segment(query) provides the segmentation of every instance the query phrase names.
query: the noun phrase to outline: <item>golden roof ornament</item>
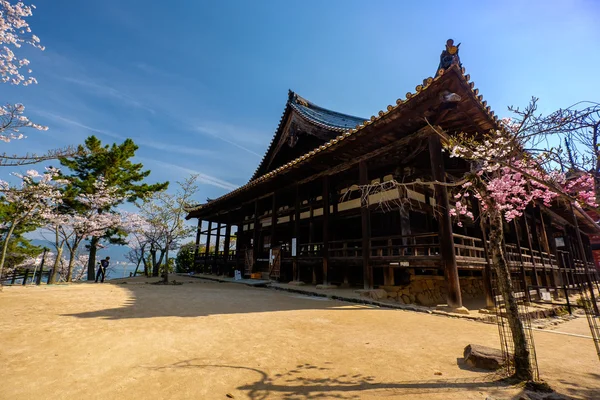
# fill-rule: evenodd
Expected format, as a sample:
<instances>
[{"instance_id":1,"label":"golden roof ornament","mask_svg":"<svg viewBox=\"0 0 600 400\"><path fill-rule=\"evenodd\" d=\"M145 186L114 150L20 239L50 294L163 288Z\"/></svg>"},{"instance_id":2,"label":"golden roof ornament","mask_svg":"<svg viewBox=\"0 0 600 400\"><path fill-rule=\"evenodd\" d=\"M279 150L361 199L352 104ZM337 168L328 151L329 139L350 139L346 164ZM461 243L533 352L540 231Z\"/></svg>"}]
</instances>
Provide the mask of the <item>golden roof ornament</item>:
<instances>
[{"instance_id":1,"label":"golden roof ornament","mask_svg":"<svg viewBox=\"0 0 600 400\"><path fill-rule=\"evenodd\" d=\"M446 43L445 50L443 50L440 56L440 62L438 68L438 74L440 74L440 70L445 70L454 65L462 66L460 62L459 51L460 42L458 45L454 45L453 39L448 39Z\"/></svg>"}]
</instances>

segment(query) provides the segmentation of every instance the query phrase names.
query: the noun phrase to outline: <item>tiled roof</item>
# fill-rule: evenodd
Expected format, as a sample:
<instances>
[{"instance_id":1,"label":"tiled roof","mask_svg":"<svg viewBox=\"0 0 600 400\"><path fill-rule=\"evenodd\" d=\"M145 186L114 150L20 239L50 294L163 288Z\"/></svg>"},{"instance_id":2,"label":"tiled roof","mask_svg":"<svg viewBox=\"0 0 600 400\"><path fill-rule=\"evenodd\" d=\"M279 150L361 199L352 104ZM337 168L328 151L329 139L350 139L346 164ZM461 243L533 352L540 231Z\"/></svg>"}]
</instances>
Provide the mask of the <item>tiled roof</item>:
<instances>
[{"instance_id":1,"label":"tiled roof","mask_svg":"<svg viewBox=\"0 0 600 400\"><path fill-rule=\"evenodd\" d=\"M342 131L338 136L328 142L274 170L266 173L261 176L253 178L250 182L220 197L214 201L216 203L234 196L252 187L272 179L277 175L290 169L306 162L314 156L321 152L337 145L347 138L352 136L359 132L367 126L377 121L398 108L403 107L428 89L431 84L439 79L451 69L455 69L460 77L468 84L482 111L499 127L500 126L498 118L483 99L473 82L470 81L470 76L464 73L466 69L453 65L446 70L440 69L435 78L429 77L423 80L423 84L417 85L415 89L415 93L408 92L405 99L398 99L395 105L388 105L386 109L378 112L377 116L373 115L370 119L366 119L357 124L354 128L350 128ZM201 204L187 209L188 213L200 210L206 205Z\"/></svg>"},{"instance_id":2,"label":"tiled roof","mask_svg":"<svg viewBox=\"0 0 600 400\"><path fill-rule=\"evenodd\" d=\"M362 123L366 118L357 117L337 112L323 108L312 103L292 92L291 93L289 105L307 119L315 124L331 130L341 131L342 132L355 126Z\"/></svg>"}]
</instances>

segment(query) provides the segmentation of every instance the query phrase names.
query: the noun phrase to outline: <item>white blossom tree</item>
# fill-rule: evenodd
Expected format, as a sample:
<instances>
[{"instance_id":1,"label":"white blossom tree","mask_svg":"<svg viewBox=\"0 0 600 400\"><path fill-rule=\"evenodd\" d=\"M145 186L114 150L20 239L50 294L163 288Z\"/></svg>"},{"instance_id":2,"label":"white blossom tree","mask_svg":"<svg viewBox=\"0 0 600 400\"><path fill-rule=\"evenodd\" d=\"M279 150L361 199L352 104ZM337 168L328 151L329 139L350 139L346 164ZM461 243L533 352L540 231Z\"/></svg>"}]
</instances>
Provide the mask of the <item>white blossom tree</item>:
<instances>
[{"instance_id":1,"label":"white blossom tree","mask_svg":"<svg viewBox=\"0 0 600 400\"><path fill-rule=\"evenodd\" d=\"M158 192L140 204L140 214L148 223L144 234L150 245L153 267L153 275L158 277L160 265L164 265L163 277L165 283L168 282L169 251L177 249L180 240L187 238L195 231L194 227L185 222L186 209L189 205L198 188L196 183L198 176L192 175L182 182L178 182L179 188L175 195L168 194L164 191ZM160 252L160 258L156 260L156 252Z\"/></svg>"},{"instance_id":2,"label":"white blossom tree","mask_svg":"<svg viewBox=\"0 0 600 400\"><path fill-rule=\"evenodd\" d=\"M27 19L32 16L35 6L26 4L22 1L13 2L6 0L0 0L0 82L9 84L26 86L37 83L36 78L31 75L30 62L29 60L17 54L24 44L43 51L45 47L41 45L39 38L33 34ZM26 137L20 132L24 128L30 128L43 131L48 129L47 127L33 122L24 114L25 107L20 103L0 106L0 141L8 142ZM31 164L47 160L70 156L77 153L77 150L71 147L56 149L41 155L34 154L18 155L0 154L0 166L11 166Z\"/></svg>"},{"instance_id":3,"label":"white blossom tree","mask_svg":"<svg viewBox=\"0 0 600 400\"><path fill-rule=\"evenodd\" d=\"M67 246L69 252L68 265L66 273L66 279L69 283L72 279L73 269L78 258L78 250L82 241L93 237L101 237L110 229L117 229L125 225L121 215L117 212L106 213L98 212L114 206L122 199L116 195L116 189L109 187L102 178L98 178L94 184L93 194L81 194L77 196L67 209L59 209L51 216L48 228L56 233L57 243L61 244L57 249L60 255L62 251L62 244ZM52 282L56 279L51 277Z\"/></svg>"},{"instance_id":4,"label":"white blossom tree","mask_svg":"<svg viewBox=\"0 0 600 400\"><path fill-rule=\"evenodd\" d=\"M8 245L10 239L14 231L19 225L36 221L43 222L52 218L57 208L62 202L62 195L60 188L63 182L57 178L59 172L57 169L49 167L42 175L38 171L32 170L27 171L26 174L14 173L13 175L22 180L18 187L10 186L7 182L0 180L0 190L3 194L2 200L10 205L11 209L9 214L4 222L7 232L4 238L4 243L0 260L0 277L1 279Z\"/></svg>"}]
</instances>

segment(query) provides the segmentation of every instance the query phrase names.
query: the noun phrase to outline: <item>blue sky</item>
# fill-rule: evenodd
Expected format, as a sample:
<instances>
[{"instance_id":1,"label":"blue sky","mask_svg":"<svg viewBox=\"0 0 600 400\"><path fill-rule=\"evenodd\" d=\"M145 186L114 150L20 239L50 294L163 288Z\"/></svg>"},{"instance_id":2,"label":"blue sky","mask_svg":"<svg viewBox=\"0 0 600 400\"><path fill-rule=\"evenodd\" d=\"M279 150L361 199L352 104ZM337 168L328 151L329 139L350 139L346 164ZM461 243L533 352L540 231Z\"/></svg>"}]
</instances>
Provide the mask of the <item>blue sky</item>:
<instances>
[{"instance_id":1,"label":"blue sky","mask_svg":"<svg viewBox=\"0 0 600 400\"><path fill-rule=\"evenodd\" d=\"M317 104L342 112L369 117L401 97L436 71L441 50L449 37L461 43L461 60L482 94L498 115L505 116L508 104L524 106L533 94L541 99L541 110L545 112L583 100L600 100L600 23L600 2L594 1L345 1L182 1L156 2L133 0L76 1L72 0L39 0L30 24L47 50L23 49L40 84L27 87L3 86L3 101L24 103L28 117L51 128L46 132L29 131L27 139L2 145L7 153L42 152L50 148L80 143L92 133L108 144L131 136L140 146L137 158L152 170L151 181L178 181L190 173L202 174L198 200L218 196L246 182L255 170L278 124L290 88Z\"/></svg>"}]
</instances>

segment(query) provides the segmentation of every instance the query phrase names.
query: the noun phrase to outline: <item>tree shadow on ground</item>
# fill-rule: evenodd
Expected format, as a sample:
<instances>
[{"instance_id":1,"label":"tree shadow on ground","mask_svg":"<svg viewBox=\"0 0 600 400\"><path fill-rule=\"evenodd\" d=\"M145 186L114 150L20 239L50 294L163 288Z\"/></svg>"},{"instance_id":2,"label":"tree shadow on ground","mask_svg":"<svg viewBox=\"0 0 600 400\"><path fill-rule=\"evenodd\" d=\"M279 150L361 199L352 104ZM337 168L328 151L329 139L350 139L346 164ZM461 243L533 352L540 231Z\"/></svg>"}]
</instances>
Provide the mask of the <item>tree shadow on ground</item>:
<instances>
[{"instance_id":1,"label":"tree shadow on ground","mask_svg":"<svg viewBox=\"0 0 600 400\"><path fill-rule=\"evenodd\" d=\"M285 293L264 288L253 288L237 284L208 281L194 279L181 285L121 284L111 284L117 287L126 290L129 296L120 307L111 308L61 315L82 318L98 318L111 320L145 318L166 317L197 317L213 315L302 310L349 310L372 309L378 307L366 306L355 306L327 298ZM164 305L167 299L168 306Z\"/></svg>"},{"instance_id":2,"label":"tree shadow on ground","mask_svg":"<svg viewBox=\"0 0 600 400\"><path fill-rule=\"evenodd\" d=\"M299 364L294 369L281 373L270 375L260 369L242 366L226 365L204 364L198 359L191 359L164 366L149 368L153 370L186 369L203 369L246 370L257 374L257 380L237 386L235 390L242 393L252 400L264 400L275 398L290 400L327 399L362 399L365 395L387 397L397 395L403 395L432 394L453 391L457 392L468 391L482 391L496 395L508 391L510 397L521 391L500 375L487 373L478 377L466 378L421 380L393 382L379 382L375 376L367 376L360 374L340 374L336 376L333 367L321 367L310 364ZM315 374L321 375L316 378Z\"/></svg>"}]
</instances>

